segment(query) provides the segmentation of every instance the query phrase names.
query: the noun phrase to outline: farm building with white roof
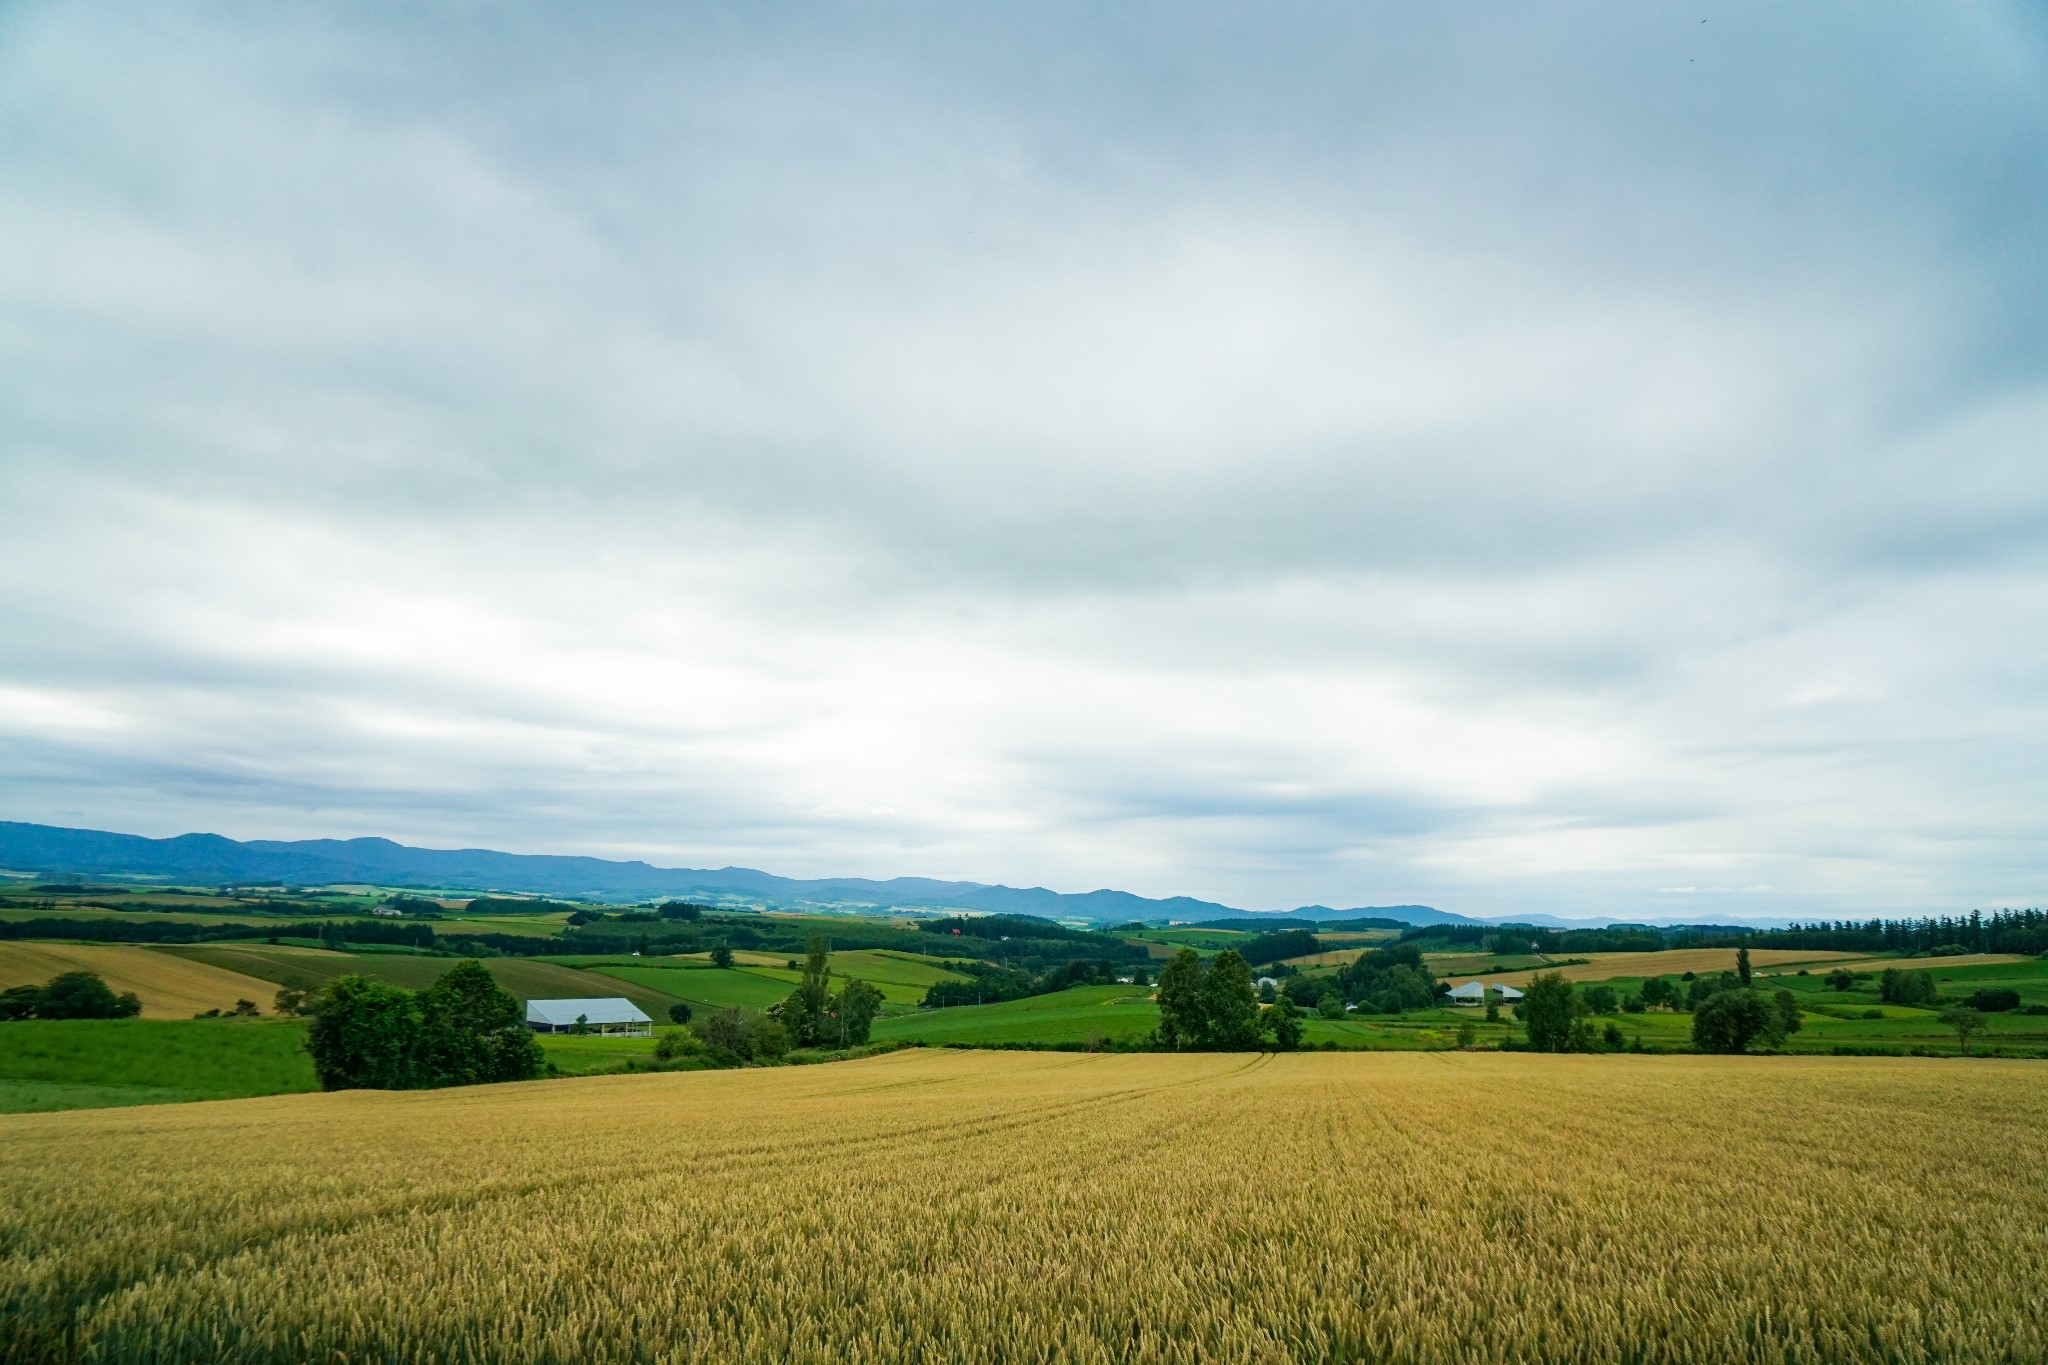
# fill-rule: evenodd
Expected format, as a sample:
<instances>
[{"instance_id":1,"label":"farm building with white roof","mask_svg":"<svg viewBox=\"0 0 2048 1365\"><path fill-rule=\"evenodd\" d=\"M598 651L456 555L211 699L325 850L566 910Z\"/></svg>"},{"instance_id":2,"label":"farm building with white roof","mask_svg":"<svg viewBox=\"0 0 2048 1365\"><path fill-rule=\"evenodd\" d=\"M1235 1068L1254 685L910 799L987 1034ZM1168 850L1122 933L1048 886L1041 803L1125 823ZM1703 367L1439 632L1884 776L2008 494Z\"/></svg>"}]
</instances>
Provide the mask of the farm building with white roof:
<instances>
[{"instance_id":1,"label":"farm building with white roof","mask_svg":"<svg viewBox=\"0 0 2048 1365\"><path fill-rule=\"evenodd\" d=\"M1483 1005L1489 987L1487 983L1475 980L1451 989L1447 997L1452 1003L1460 1005ZM1496 983L1489 988L1505 1003L1523 999L1523 992L1507 985Z\"/></svg>"},{"instance_id":2,"label":"farm building with white roof","mask_svg":"<svg viewBox=\"0 0 2048 1365\"><path fill-rule=\"evenodd\" d=\"M569 1033L578 1031L580 1025L583 1032L646 1036L652 1032L652 1019L629 1000L622 997L531 1000L527 1002L526 1022L533 1031L543 1033Z\"/></svg>"}]
</instances>

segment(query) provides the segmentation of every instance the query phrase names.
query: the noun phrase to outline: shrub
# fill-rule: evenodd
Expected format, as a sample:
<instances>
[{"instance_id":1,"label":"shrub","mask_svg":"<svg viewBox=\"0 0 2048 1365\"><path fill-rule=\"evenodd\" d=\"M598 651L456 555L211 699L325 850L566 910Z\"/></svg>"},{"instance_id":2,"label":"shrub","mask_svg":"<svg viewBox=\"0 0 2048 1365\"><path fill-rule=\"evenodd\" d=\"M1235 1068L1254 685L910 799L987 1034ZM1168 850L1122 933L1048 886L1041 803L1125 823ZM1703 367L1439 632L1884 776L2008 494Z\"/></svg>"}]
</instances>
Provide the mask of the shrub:
<instances>
[{"instance_id":1,"label":"shrub","mask_svg":"<svg viewBox=\"0 0 2048 1365\"><path fill-rule=\"evenodd\" d=\"M701 1053L705 1047L693 1034L683 1029L663 1029L656 1035L653 1051L654 1058L661 1061L670 1061Z\"/></svg>"},{"instance_id":2,"label":"shrub","mask_svg":"<svg viewBox=\"0 0 2048 1365\"><path fill-rule=\"evenodd\" d=\"M2006 1012L2018 1009L2020 1002L2018 991L2012 988L1982 988L1973 993L1968 1002L1971 1007L1986 1013Z\"/></svg>"},{"instance_id":3,"label":"shrub","mask_svg":"<svg viewBox=\"0 0 2048 1365\"><path fill-rule=\"evenodd\" d=\"M668 1010L668 1016L672 1023L679 1025L685 1025L689 1023L692 1017L692 1007L686 1003L679 1002L670 1006Z\"/></svg>"}]
</instances>

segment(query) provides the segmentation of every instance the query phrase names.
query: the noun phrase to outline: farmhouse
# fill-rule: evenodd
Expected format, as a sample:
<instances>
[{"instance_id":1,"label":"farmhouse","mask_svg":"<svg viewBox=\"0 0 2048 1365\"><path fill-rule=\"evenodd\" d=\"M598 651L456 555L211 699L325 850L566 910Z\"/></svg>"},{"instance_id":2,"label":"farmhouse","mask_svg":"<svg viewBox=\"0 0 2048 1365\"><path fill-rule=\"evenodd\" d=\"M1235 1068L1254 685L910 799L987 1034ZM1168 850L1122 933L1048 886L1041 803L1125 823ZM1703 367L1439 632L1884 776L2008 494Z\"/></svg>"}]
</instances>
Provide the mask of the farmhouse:
<instances>
[{"instance_id":1,"label":"farmhouse","mask_svg":"<svg viewBox=\"0 0 2048 1365\"><path fill-rule=\"evenodd\" d=\"M1489 988L1487 983L1474 980L1448 991L1447 998L1455 1005L1478 1006L1485 1004L1485 994ZM1496 983L1490 986L1502 1003L1510 1003L1522 999L1524 993L1510 986Z\"/></svg>"},{"instance_id":2,"label":"farmhouse","mask_svg":"<svg viewBox=\"0 0 2048 1365\"><path fill-rule=\"evenodd\" d=\"M575 998L527 1001L526 1022L533 1031L541 1033L569 1033L577 1031L579 1025L588 1033L646 1036L652 1032L652 1019L629 1000L621 997L603 998Z\"/></svg>"}]
</instances>

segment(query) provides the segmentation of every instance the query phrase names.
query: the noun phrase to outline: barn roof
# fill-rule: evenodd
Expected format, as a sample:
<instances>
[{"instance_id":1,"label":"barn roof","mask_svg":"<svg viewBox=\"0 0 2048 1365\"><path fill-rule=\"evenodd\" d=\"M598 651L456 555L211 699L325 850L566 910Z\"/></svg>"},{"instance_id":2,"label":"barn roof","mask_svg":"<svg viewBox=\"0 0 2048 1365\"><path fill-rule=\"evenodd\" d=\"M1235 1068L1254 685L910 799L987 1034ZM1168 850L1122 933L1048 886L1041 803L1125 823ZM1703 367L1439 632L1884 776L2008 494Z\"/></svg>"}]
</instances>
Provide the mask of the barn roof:
<instances>
[{"instance_id":1,"label":"barn roof","mask_svg":"<svg viewBox=\"0 0 2048 1365\"><path fill-rule=\"evenodd\" d=\"M651 1018L629 1000L621 997L540 999L527 1001L526 1022L560 1026L574 1025L580 1016L589 1024L651 1023Z\"/></svg>"}]
</instances>

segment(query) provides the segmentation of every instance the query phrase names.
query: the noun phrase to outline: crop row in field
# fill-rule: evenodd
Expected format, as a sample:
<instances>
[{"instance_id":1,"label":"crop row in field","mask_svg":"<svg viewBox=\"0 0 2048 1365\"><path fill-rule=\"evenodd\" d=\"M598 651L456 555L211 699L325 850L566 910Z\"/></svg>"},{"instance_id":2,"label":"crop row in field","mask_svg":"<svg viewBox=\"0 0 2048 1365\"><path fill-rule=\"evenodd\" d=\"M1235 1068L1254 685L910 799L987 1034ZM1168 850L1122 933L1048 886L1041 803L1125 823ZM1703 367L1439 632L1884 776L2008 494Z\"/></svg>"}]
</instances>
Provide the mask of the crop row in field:
<instances>
[{"instance_id":1,"label":"crop row in field","mask_svg":"<svg viewBox=\"0 0 2048 1365\"><path fill-rule=\"evenodd\" d=\"M170 956L222 966L272 983L271 995L279 985L313 990L343 975L361 974L411 990L423 990L463 959L398 952L338 952L278 945L235 943L122 950ZM661 1019L678 997L641 982L606 977L543 959L505 957L482 960L501 987L520 999L567 998L617 995L627 997L654 1018Z\"/></svg>"},{"instance_id":2,"label":"crop row in field","mask_svg":"<svg viewBox=\"0 0 2048 1365\"><path fill-rule=\"evenodd\" d=\"M175 1362L233 1359L979 1361L2012 1361L2048 1358L2048 1185L2048 1096L2025 1064L1838 1059L1594 1058L1440 1054L1089 1057L917 1051L832 1067L577 1080L452 1092L295 1096L222 1105L0 1118L11 1178L0 1190L0 1308L13 1358Z\"/></svg>"}]
</instances>

